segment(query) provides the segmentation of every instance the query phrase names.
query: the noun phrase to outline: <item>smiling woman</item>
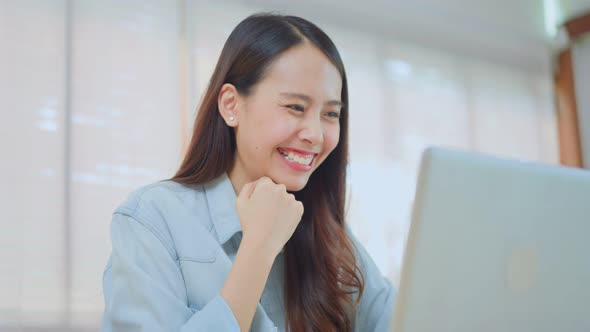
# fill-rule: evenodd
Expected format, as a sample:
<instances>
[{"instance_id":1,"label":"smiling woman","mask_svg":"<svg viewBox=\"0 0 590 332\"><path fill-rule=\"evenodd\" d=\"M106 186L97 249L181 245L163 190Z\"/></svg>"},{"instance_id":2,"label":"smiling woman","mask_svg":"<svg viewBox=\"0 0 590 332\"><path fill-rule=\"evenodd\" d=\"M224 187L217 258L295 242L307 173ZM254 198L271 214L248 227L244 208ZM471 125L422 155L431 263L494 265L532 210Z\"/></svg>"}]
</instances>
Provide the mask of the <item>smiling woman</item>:
<instances>
[{"instance_id":1,"label":"smiling woman","mask_svg":"<svg viewBox=\"0 0 590 332\"><path fill-rule=\"evenodd\" d=\"M305 41L287 50L270 65L263 80L256 85L249 94L240 94L232 84L227 83L222 87L219 99L220 111L223 117L234 116L235 120L227 124L235 129L237 148L236 160L230 172L230 178L238 190L244 183L252 181L266 175L275 182L285 184L289 191L299 191L305 186L310 176L330 154L338 144L340 131L340 123L338 119L341 108L342 77L339 71L326 55L310 42Z\"/></svg>"},{"instance_id":2,"label":"smiling woman","mask_svg":"<svg viewBox=\"0 0 590 332\"><path fill-rule=\"evenodd\" d=\"M248 17L237 26L227 40L198 111L191 142L182 165L173 178L138 189L115 212L111 228L113 250L104 277L105 309L103 331L120 331L132 329L167 331L191 330L248 331L382 331L387 329L395 296L392 286L380 273L370 257L348 230L344 217L346 172L348 157L348 91L344 66L336 47L325 33L309 21L293 16L260 14Z\"/></svg>"}]
</instances>

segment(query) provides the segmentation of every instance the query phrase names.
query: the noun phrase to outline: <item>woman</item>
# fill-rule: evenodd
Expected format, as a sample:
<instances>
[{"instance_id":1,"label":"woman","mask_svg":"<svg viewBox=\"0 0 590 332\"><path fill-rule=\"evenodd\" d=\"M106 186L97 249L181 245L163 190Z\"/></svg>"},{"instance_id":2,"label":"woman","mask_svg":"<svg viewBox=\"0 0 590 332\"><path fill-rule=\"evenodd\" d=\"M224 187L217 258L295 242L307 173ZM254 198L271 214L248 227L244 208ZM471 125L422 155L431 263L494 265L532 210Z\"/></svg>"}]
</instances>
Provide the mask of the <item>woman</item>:
<instances>
[{"instance_id":1,"label":"woman","mask_svg":"<svg viewBox=\"0 0 590 332\"><path fill-rule=\"evenodd\" d=\"M312 23L297 17L266 14L258 14L247 18L238 25L227 40L200 106L189 148L180 169L172 179L143 187L132 194L114 213L111 228L113 249L104 277L105 310L102 331L387 331L396 293L345 226L344 214L347 153L348 99L346 75L338 51L328 36Z\"/></svg>"}]
</instances>

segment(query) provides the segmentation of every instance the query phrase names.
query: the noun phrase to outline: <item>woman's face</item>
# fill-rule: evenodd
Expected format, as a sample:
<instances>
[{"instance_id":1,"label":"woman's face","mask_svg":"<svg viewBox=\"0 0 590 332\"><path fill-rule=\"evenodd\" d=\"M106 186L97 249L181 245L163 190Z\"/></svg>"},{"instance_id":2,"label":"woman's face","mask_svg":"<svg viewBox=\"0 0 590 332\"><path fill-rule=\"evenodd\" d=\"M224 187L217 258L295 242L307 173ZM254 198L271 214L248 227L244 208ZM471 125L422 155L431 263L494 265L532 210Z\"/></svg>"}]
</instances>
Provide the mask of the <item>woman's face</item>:
<instances>
[{"instance_id":1,"label":"woman's face","mask_svg":"<svg viewBox=\"0 0 590 332\"><path fill-rule=\"evenodd\" d=\"M268 176L276 183L284 184L289 191L299 191L305 186L310 176L338 144L340 128L339 117L341 110L341 100L342 79L337 69L321 51L310 43L304 43L287 50L269 66L263 78L253 89L251 94L247 96L236 95L234 103L220 97L220 108L230 105L234 108L224 108L222 114L228 123L235 128L237 148L234 165L230 171L230 177L237 191L244 184L258 179L263 176ZM229 113L236 119L228 121Z\"/></svg>"}]
</instances>

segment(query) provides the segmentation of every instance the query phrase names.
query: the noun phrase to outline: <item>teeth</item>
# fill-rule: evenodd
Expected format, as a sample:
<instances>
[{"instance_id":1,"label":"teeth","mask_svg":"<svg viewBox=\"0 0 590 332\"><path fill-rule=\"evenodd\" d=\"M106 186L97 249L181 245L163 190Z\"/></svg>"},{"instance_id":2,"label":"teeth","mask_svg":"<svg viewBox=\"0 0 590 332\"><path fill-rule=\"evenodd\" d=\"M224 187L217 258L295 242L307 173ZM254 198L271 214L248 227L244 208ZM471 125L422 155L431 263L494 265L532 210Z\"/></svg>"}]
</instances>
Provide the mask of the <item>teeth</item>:
<instances>
[{"instance_id":1,"label":"teeth","mask_svg":"<svg viewBox=\"0 0 590 332\"><path fill-rule=\"evenodd\" d=\"M281 153L284 157L286 159L290 161L295 162L302 165L309 165L313 159L313 155L309 155L305 157L302 157L290 151L287 155L284 151L281 151Z\"/></svg>"}]
</instances>

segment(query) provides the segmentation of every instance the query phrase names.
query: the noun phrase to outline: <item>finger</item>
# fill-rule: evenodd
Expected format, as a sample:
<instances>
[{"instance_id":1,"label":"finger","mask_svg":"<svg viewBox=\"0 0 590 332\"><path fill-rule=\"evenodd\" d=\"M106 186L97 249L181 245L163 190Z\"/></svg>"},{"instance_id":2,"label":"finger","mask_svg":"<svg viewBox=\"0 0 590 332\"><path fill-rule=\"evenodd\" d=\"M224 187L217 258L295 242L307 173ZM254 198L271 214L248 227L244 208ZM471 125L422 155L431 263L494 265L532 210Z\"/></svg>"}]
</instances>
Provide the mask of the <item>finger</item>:
<instances>
[{"instance_id":1,"label":"finger","mask_svg":"<svg viewBox=\"0 0 590 332\"><path fill-rule=\"evenodd\" d=\"M261 183L274 184L274 183L270 177L264 176L260 178L256 181L254 181L258 184Z\"/></svg>"},{"instance_id":2,"label":"finger","mask_svg":"<svg viewBox=\"0 0 590 332\"><path fill-rule=\"evenodd\" d=\"M273 185L274 183L269 177L263 176L265 177L262 177L256 181L255 180L255 185L254 192L258 192L260 189L261 188L267 187Z\"/></svg>"},{"instance_id":3,"label":"finger","mask_svg":"<svg viewBox=\"0 0 590 332\"><path fill-rule=\"evenodd\" d=\"M296 201L296 205L297 211L300 215L303 215L304 211L304 206L302 202L298 201Z\"/></svg>"},{"instance_id":4,"label":"finger","mask_svg":"<svg viewBox=\"0 0 590 332\"><path fill-rule=\"evenodd\" d=\"M277 184L275 190L279 191L278 192L284 193L288 192L286 190L286 186L283 184Z\"/></svg>"},{"instance_id":5,"label":"finger","mask_svg":"<svg viewBox=\"0 0 590 332\"><path fill-rule=\"evenodd\" d=\"M245 184L242 188L237 199L239 201L243 201L249 199L253 193L256 186L256 182L252 182Z\"/></svg>"}]
</instances>

